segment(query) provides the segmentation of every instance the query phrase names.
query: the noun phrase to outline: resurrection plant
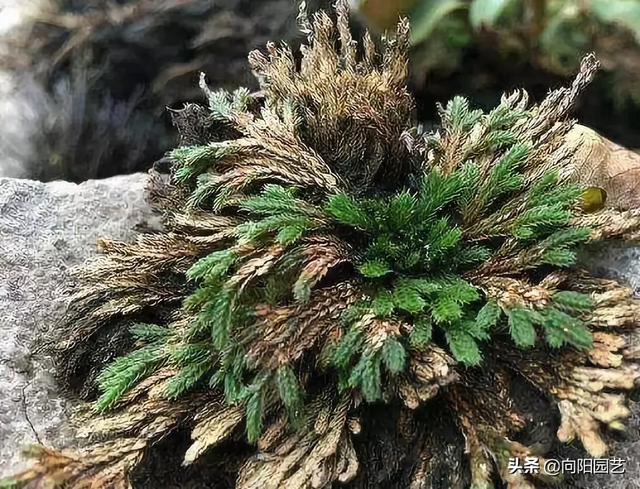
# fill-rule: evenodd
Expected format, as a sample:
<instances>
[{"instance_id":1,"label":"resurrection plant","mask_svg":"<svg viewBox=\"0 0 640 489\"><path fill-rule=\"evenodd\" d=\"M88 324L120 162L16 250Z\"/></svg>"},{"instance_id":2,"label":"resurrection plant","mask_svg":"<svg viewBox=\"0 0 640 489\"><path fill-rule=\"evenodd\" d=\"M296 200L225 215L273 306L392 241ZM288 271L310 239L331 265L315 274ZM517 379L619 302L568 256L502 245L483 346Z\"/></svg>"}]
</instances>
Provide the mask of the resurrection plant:
<instances>
[{"instance_id":1,"label":"resurrection plant","mask_svg":"<svg viewBox=\"0 0 640 489\"><path fill-rule=\"evenodd\" d=\"M588 275L576 266L578 248L598 241L635 239L640 222L635 213L606 208L590 214L582 203L584 189L572 179L571 154L563 139L572 126L568 113L598 67L594 57L586 56L571 87L555 90L539 105L532 105L522 90L507 96L489 113L474 109L460 96L440 108L441 126L434 132L424 133L414 119L414 102L406 87L409 24L401 20L394 36L383 37L381 54L367 33L359 47L350 34L346 1L338 1L336 25L325 12L299 18L308 40L298 61L287 46L268 45L268 56L253 51L248 58L261 84L260 93L212 91L201 81L209 107L190 105L173 113L182 143L151 171L149 199L164 215L164 230L141 235L132 243L101 241L104 254L82 268L62 346L58 345L59 370L68 385L97 400L80 433L89 437L86 445L71 454L38 448L36 466L13 478L18 485L107 488L129 486L132 475L156 442L174 430L188 430L193 442L183 455L185 466L220 449L238 488L324 488L339 483L352 487L491 487L501 479L513 488L532 487L547 474L509 473L509 458L546 455L527 433L537 398L549 418L560 412L552 438L564 442L578 438L590 456L601 457L607 450L600 428L622 429L627 394L640 377L633 337L640 309L627 286ZM245 448L229 455L232 444Z\"/></svg>"}]
</instances>

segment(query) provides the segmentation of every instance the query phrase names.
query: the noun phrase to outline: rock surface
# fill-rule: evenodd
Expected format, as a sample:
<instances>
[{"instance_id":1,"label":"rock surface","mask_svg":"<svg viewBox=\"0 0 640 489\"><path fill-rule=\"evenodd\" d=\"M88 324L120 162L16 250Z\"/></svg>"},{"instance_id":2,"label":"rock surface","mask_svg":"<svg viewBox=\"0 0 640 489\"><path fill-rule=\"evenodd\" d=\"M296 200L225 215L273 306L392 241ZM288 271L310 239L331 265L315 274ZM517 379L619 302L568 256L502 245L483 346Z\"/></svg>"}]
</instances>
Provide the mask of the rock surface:
<instances>
[{"instance_id":1,"label":"rock surface","mask_svg":"<svg viewBox=\"0 0 640 489\"><path fill-rule=\"evenodd\" d=\"M52 377L50 361L36 352L36 339L51 335L65 307L63 290L69 285L68 269L79 264L96 251L96 238L129 239L139 226L154 226L156 219L144 201L145 174L135 174L85 182L79 185L63 182L42 183L28 180L0 179L0 478L23 469L28 462L19 453L21 447L35 442L58 447L73 444L73 432L65 420L70 404L59 395ZM640 488L640 403L635 403L627 434L614 443L612 455L625 459L627 472L624 476L588 475L568 479L561 487L587 489L622 488ZM603 274L614 275L640 289L640 252L637 248L609 249L599 252L597 262L591 258L591 268Z\"/></svg>"},{"instance_id":2,"label":"rock surface","mask_svg":"<svg viewBox=\"0 0 640 489\"><path fill-rule=\"evenodd\" d=\"M36 338L51 332L65 308L60 292L66 287L69 268L80 264L96 250L96 239L101 236L125 240L134 233L137 225L152 221L153 217L144 200L145 174L136 174L75 184L59 181L46 184L28 180L0 179L0 478L23 468L26 462L20 454L21 447L34 443L61 446L72 440L71 430L65 426L65 401L58 396L48 360L34 352Z\"/></svg>"}]
</instances>

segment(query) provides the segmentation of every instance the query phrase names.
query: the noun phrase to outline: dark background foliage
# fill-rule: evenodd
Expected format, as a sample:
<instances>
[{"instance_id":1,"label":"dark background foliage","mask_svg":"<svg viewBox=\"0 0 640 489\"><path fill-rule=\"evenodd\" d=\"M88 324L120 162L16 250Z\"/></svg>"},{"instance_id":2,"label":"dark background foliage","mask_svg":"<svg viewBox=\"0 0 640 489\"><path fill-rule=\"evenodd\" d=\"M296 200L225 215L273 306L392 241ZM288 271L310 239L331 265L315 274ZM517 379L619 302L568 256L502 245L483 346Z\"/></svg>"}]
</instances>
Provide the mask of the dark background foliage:
<instances>
[{"instance_id":1,"label":"dark background foliage","mask_svg":"<svg viewBox=\"0 0 640 489\"><path fill-rule=\"evenodd\" d=\"M31 144L36 149L25 155L22 148L14 148L0 136L0 149L14 151L25 170L24 176L45 181L59 179L76 181L144 170L177 142L166 107L179 108L186 102L203 100L197 85L199 71L205 72L210 86L228 88L257 86L246 60L247 52L257 48L263 49L268 41L284 40L296 47L302 39L296 26L297 4L294 0L167 0L105 2L101 0L65 0L52 5L35 25L27 41L14 46L4 65L18 78L22 93L39 114ZM491 36L480 36L472 42L458 43L455 63L425 65L429 50L439 51L441 43L433 36L415 49L410 86L417 99L420 119L427 122L436 121L435 104L462 93L484 109L494 106L503 92L516 87L525 87L538 102L550 89L566 82L569 78L546 69L529 57L496 49ZM584 96L576 115L580 120L615 141L632 148L640 147L638 107L631 102L621 104L612 88L616 70L602 74ZM307 3L310 10L329 7L329 0L314 0ZM363 19L356 16L357 30L363 31Z\"/></svg>"}]
</instances>

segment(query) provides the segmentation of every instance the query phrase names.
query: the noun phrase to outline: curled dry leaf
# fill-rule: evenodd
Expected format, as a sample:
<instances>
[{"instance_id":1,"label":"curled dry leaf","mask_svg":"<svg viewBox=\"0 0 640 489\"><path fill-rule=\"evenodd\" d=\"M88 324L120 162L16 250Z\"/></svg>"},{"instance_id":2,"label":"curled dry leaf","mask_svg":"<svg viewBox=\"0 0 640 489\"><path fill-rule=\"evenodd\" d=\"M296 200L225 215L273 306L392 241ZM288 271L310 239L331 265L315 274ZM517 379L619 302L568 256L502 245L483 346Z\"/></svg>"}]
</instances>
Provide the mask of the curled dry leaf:
<instances>
[{"instance_id":1,"label":"curled dry leaf","mask_svg":"<svg viewBox=\"0 0 640 489\"><path fill-rule=\"evenodd\" d=\"M572 177L577 181L590 187L604 190L606 197L605 207L621 211L631 210L640 207L640 154L625 148L603 137L593 130L581 125L577 125L567 134L566 145L575 151L570 169Z\"/></svg>"}]
</instances>

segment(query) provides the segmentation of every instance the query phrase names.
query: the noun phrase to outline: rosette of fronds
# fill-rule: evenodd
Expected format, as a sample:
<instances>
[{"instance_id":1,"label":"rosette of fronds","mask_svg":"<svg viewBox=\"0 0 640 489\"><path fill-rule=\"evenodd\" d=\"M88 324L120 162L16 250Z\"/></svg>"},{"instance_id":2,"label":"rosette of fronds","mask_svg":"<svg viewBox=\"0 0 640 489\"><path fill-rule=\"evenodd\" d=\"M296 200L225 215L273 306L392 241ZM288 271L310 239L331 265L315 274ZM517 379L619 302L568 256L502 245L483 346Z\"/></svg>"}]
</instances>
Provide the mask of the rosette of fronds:
<instances>
[{"instance_id":1,"label":"rosette of fronds","mask_svg":"<svg viewBox=\"0 0 640 489\"><path fill-rule=\"evenodd\" d=\"M223 443L250 444L226 464L238 488L327 487L338 481L354 487L489 487L500 477L514 487L532 487L530 476L507 470L509 458L536 454L526 435L532 415L552 419L559 408L562 422L554 428L561 442L579 438L592 457L607 451L599 427L619 428L627 415L624 393L638 380L637 349L627 347L639 311L630 289L615 282L591 277L576 266L577 251L586 244L611 239L634 239L640 222L635 214L606 209L589 215L581 204L582 186L573 183L571 154L563 140L572 126L567 113L598 67L594 58L587 55L572 86L554 91L539 105L530 105L525 92L514 92L488 113L475 109L460 96L440 108L441 125L436 132L423 133L413 118L413 101L405 86L409 25L402 20L394 36L385 37L381 54L367 34L359 45L350 36L346 3L338 1L336 25L324 12L300 21L309 40L298 63L288 46L268 45L268 56L255 51L248 57L262 87L260 100L241 89L232 93L211 91L202 79L209 107L190 105L173 114L183 142L151 174L150 199L165 216L164 232L141 235L135 243L101 242L105 254L81 270L84 287L77 293L59 356L61 371L72 386L83 385L97 410L81 430L90 440L80 453L66 454L40 449L38 465L15 480L122 487L154 443L173 430L189 430L193 442L184 455L184 465L230 447Z\"/></svg>"}]
</instances>

